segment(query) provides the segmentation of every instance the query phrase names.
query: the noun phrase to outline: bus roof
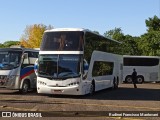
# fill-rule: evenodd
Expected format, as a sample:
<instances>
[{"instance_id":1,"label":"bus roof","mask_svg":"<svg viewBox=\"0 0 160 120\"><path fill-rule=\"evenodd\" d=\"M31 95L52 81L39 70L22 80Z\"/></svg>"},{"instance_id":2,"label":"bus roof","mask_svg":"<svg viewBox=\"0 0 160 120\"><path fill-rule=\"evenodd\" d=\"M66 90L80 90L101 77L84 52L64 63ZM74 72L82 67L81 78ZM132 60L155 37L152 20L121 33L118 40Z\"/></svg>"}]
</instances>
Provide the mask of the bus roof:
<instances>
[{"instance_id":1,"label":"bus roof","mask_svg":"<svg viewBox=\"0 0 160 120\"><path fill-rule=\"evenodd\" d=\"M47 32L52 32L65 31L81 31L85 33L88 32L102 37L108 40L110 40L116 42L120 44L122 44L122 42L120 42L111 38L107 37L104 36L96 33L88 29L80 28L57 28L53 29L44 31Z\"/></svg>"},{"instance_id":2,"label":"bus roof","mask_svg":"<svg viewBox=\"0 0 160 120\"><path fill-rule=\"evenodd\" d=\"M10 51L40 51L36 49L23 48L0 48L0 51L7 51L5 50Z\"/></svg>"}]
</instances>

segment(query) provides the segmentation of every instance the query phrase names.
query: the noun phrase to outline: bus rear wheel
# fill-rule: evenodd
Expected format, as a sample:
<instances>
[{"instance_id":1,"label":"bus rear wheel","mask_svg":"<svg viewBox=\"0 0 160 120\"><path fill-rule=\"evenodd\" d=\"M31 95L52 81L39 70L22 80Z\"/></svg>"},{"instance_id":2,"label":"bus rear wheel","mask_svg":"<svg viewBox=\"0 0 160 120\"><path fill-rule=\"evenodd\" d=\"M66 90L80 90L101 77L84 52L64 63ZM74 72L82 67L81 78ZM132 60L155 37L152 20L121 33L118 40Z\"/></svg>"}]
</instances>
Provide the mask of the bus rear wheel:
<instances>
[{"instance_id":1,"label":"bus rear wheel","mask_svg":"<svg viewBox=\"0 0 160 120\"><path fill-rule=\"evenodd\" d=\"M140 75L138 75L137 78L137 83L142 84L144 81L144 77Z\"/></svg>"},{"instance_id":2,"label":"bus rear wheel","mask_svg":"<svg viewBox=\"0 0 160 120\"><path fill-rule=\"evenodd\" d=\"M113 89L117 89L118 87L118 79L115 79L114 77L113 84Z\"/></svg>"}]
</instances>

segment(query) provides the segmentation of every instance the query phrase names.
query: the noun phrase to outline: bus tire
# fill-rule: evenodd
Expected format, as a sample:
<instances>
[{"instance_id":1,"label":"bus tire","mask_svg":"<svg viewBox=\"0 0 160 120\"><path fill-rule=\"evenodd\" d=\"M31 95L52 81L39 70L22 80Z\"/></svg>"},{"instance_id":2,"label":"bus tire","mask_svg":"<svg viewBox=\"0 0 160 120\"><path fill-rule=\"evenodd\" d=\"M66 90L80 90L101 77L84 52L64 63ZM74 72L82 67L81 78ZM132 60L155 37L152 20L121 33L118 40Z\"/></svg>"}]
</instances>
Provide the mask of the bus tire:
<instances>
[{"instance_id":1,"label":"bus tire","mask_svg":"<svg viewBox=\"0 0 160 120\"><path fill-rule=\"evenodd\" d=\"M90 87L89 95L93 95L95 92L95 82L93 80Z\"/></svg>"},{"instance_id":2,"label":"bus tire","mask_svg":"<svg viewBox=\"0 0 160 120\"><path fill-rule=\"evenodd\" d=\"M144 81L144 77L142 75L138 75L137 78L137 83L142 84Z\"/></svg>"},{"instance_id":3,"label":"bus tire","mask_svg":"<svg viewBox=\"0 0 160 120\"><path fill-rule=\"evenodd\" d=\"M115 79L114 77L113 84L113 89L117 89L118 87L118 79Z\"/></svg>"},{"instance_id":4,"label":"bus tire","mask_svg":"<svg viewBox=\"0 0 160 120\"><path fill-rule=\"evenodd\" d=\"M133 76L129 75L127 77L126 75L125 82L128 83L132 83L132 77Z\"/></svg>"},{"instance_id":5,"label":"bus tire","mask_svg":"<svg viewBox=\"0 0 160 120\"><path fill-rule=\"evenodd\" d=\"M117 89L119 85L119 77L117 77Z\"/></svg>"},{"instance_id":6,"label":"bus tire","mask_svg":"<svg viewBox=\"0 0 160 120\"><path fill-rule=\"evenodd\" d=\"M20 90L19 89L20 93L25 94L27 93L30 87L29 80L24 80L22 86L22 87Z\"/></svg>"}]
</instances>

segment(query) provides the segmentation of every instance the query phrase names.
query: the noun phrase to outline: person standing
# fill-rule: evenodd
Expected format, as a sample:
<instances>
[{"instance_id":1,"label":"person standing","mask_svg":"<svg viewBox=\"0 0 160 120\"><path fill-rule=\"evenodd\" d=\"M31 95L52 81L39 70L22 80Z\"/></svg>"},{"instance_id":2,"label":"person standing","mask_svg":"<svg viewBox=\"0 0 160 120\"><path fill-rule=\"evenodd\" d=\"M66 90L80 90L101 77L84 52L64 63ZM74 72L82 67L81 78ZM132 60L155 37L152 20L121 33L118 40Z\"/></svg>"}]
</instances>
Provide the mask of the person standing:
<instances>
[{"instance_id":1,"label":"person standing","mask_svg":"<svg viewBox=\"0 0 160 120\"><path fill-rule=\"evenodd\" d=\"M134 88L137 88L136 81L137 83L137 73L134 67L132 75L132 81L134 85Z\"/></svg>"}]
</instances>

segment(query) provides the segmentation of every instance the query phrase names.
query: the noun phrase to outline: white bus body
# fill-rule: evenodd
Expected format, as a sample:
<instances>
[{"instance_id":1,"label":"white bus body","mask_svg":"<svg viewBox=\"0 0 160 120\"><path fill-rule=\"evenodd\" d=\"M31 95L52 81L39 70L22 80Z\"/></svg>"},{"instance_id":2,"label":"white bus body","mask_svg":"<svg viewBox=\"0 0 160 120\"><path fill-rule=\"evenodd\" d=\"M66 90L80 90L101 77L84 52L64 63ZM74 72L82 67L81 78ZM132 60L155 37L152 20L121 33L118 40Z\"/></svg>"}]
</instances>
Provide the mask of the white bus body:
<instances>
[{"instance_id":1,"label":"white bus body","mask_svg":"<svg viewBox=\"0 0 160 120\"><path fill-rule=\"evenodd\" d=\"M129 83L133 82L132 81L131 75L133 71L134 67L136 69L137 75L137 83L150 82L156 82L160 81L160 57L156 56L134 56L124 55L123 58L123 81Z\"/></svg>"},{"instance_id":2,"label":"white bus body","mask_svg":"<svg viewBox=\"0 0 160 120\"><path fill-rule=\"evenodd\" d=\"M98 51L94 51L92 55L91 61L90 64L88 71L88 74L87 78L88 82L94 81L95 83L95 91L97 91L108 88L113 87L116 87L114 86L115 82L116 82L117 85L118 85L122 83L123 69L122 71L123 67L122 69L123 66L122 61L122 57L123 56L119 55L108 53ZM100 70L102 69L100 67L97 71L97 69L94 69L94 65L99 63L101 64L101 62L103 62L111 65L111 70L110 72L109 70L107 74L94 76L93 72L95 71L96 73ZM117 87L119 86L116 86Z\"/></svg>"},{"instance_id":3,"label":"white bus body","mask_svg":"<svg viewBox=\"0 0 160 120\"><path fill-rule=\"evenodd\" d=\"M34 65L35 61L38 57L39 51L37 50L21 48L4 48L0 49L0 87L8 88L9 89L20 90L20 92L25 93L30 89L36 88L36 76L34 70Z\"/></svg>"},{"instance_id":4,"label":"white bus body","mask_svg":"<svg viewBox=\"0 0 160 120\"><path fill-rule=\"evenodd\" d=\"M37 79L37 89L38 93L48 94L79 95L91 94L97 91L107 88L112 87L117 88L118 84L122 82L122 56L114 54L98 51L94 49L88 54L86 54L91 45L86 42L94 42L88 38L93 37L92 40L96 37L97 38L102 38L107 41L102 41L105 42L109 41L116 42L91 32L85 29L72 29L66 28L64 29L55 29L45 32L43 38L39 54L38 62ZM57 38L65 34L68 41L68 45L61 45L57 44L60 40ZM70 48L62 49L61 46L67 46L65 47L71 46ZM70 41L71 38L74 41ZM81 47L80 44L84 44ZM73 47L72 45L73 42Z\"/></svg>"}]
</instances>

